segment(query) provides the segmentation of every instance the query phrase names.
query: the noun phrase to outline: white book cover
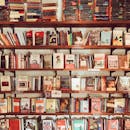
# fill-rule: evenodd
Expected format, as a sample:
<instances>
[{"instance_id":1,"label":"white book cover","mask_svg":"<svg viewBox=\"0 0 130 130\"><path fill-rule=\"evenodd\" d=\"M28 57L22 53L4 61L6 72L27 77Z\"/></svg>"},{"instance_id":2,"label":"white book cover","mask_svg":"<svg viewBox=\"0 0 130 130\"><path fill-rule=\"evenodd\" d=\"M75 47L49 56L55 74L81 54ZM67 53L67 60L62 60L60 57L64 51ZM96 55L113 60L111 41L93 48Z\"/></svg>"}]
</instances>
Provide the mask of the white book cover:
<instances>
[{"instance_id":1,"label":"white book cover","mask_svg":"<svg viewBox=\"0 0 130 130\"><path fill-rule=\"evenodd\" d=\"M20 75L16 77L16 91L28 91L29 89L29 85L28 76L20 76Z\"/></svg>"},{"instance_id":2,"label":"white book cover","mask_svg":"<svg viewBox=\"0 0 130 130\"><path fill-rule=\"evenodd\" d=\"M38 130L38 123L36 119L25 119L25 130Z\"/></svg>"},{"instance_id":3,"label":"white book cover","mask_svg":"<svg viewBox=\"0 0 130 130\"><path fill-rule=\"evenodd\" d=\"M72 78L71 81L71 89L75 91L78 90L76 91L80 91L81 79L82 78Z\"/></svg>"},{"instance_id":4,"label":"white book cover","mask_svg":"<svg viewBox=\"0 0 130 130\"><path fill-rule=\"evenodd\" d=\"M42 120L42 130L52 130L53 127L52 126L53 121L51 120Z\"/></svg>"},{"instance_id":5,"label":"white book cover","mask_svg":"<svg viewBox=\"0 0 130 130\"><path fill-rule=\"evenodd\" d=\"M6 75L0 77L1 81L0 84L1 82L1 91L11 91L11 81L10 76L4 76Z\"/></svg>"},{"instance_id":6,"label":"white book cover","mask_svg":"<svg viewBox=\"0 0 130 130\"><path fill-rule=\"evenodd\" d=\"M64 69L64 54L62 53L53 53L53 68L56 69Z\"/></svg>"},{"instance_id":7,"label":"white book cover","mask_svg":"<svg viewBox=\"0 0 130 130\"><path fill-rule=\"evenodd\" d=\"M101 69L105 68L105 54L94 54L94 68L97 69Z\"/></svg>"},{"instance_id":8,"label":"white book cover","mask_svg":"<svg viewBox=\"0 0 130 130\"><path fill-rule=\"evenodd\" d=\"M28 98L21 98L20 106L21 112L30 112L30 99Z\"/></svg>"}]
</instances>

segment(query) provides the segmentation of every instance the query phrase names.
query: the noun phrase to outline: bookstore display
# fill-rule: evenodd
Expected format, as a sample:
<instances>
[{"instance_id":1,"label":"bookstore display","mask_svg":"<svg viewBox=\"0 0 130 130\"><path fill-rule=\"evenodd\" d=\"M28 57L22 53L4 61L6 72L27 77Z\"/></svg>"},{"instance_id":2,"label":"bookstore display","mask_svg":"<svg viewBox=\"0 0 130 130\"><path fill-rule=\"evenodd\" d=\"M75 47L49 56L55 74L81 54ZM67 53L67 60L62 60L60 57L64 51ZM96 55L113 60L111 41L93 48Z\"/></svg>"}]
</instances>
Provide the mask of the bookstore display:
<instances>
[{"instance_id":1,"label":"bookstore display","mask_svg":"<svg viewBox=\"0 0 130 130\"><path fill-rule=\"evenodd\" d=\"M0 3L0 130L130 130L130 33L129 8L130 0L1 0Z\"/></svg>"}]
</instances>

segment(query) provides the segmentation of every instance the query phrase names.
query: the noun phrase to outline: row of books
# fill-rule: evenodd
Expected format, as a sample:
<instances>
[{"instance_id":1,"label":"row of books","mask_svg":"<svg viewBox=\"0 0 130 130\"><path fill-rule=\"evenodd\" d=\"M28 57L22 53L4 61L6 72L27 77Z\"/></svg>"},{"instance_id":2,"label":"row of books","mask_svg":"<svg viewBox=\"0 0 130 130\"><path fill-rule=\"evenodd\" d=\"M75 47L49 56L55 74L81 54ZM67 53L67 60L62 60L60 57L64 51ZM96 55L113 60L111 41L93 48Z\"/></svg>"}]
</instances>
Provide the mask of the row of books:
<instances>
[{"instance_id":1,"label":"row of books","mask_svg":"<svg viewBox=\"0 0 130 130\"><path fill-rule=\"evenodd\" d=\"M0 67L2 68L9 69L30 69L28 68L35 69L76 69L99 69L126 69L130 68L130 64L129 62L130 58L130 54L129 53L126 55L122 55L112 54L114 55L101 53L87 54L67 54L61 53L45 54L41 54L29 52L27 52L23 54L18 52L17 54L12 52L10 52L6 54L1 54L0 61L1 59L1 63Z\"/></svg>"},{"instance_id":2,"label":"row of books","mask_svg":"<svg viewBox=\"0 0 130 130\"><path fill-rule=\"evenodd\" d=\"M39 117L37 118L6 118L0 119L0 127L3 130L4 130L3 128L13 130L64 130L62 129L67 130L100 130L120 130L122 129L127 130L129 129L130 119L128 118L124 119L118 118L120 119L112 119L88 118L71 118L73 119L66 118L68 119L62 118L56 118L58 119L48 118L42 119ZM15 126L14 124L15 122Z\"/></svg>"},{"instance_id":3,"label":"row of books","mask_svg":"<svg viewBox=\"0 0 130 130\"><path fill-rule=\"evenodd\" d=\"M52 92L54 90L60 90L60 91L64 90L68 90L68 93L70 90L75 91L92 91L111 92L122 92L120 91L129 92L130 90L130 77L128 76L120 76L116 77L108 76L104 76L98 77L100 76L84 77L77 76L77 77L65 75L59 76L24 76L19 75L15 77L11 76L3 75L5 76L0 76L0 90L1 92L14 91L18 92L22 91L39 92Z\"/></svg>"},{"instance_id":4,"label":"row of books","mask_svg":"<svg viewBox=\"0 0 130 130\"><path fill-rule=\"evenodd\" d=\"M110 97L104 97L106 98L99 97L75 98L64 98L66 97L58 98L40 98L42 97L34 98L28 98L24 97L22 98L8 97L6 98L1 98L0 101L0 113L6 113L8 114L13 113L24 114L28 113L32 114L51 113L49 114L58 113L69 113L67 114L76 113L86 113L91 115L92 114L98 114L100 115L104 113L104 114L106 113L125 114L130 112L130 99L128 98L118 97L114 97L108 98Z\"/></svg>"},{"instance_id":5,"label":"row of books","mask_svg":"<svg viewBox=\"0 0 130 130\"><path fill-rule=\"evenodd\" d=\"M128 29L128 32L126 27L116 27L112 30L111 28L89 28L91 29L83 28L72 28L71 30L68 28L56 28L58 29L51 28L47 29L43 28L17 28L19 27L14 28L14 32L13 33L13 29L8 27L9 28L4 27L3 29L3 33L0 33L0 45L3 46L20 46L24 45L31 46L47 46L45 45L52 46L57 46L64 45L68 46L75 45L110 45L119 46L126 45L130 45L130 37L129 39L130 33L130 29Z\"/></svg>"},{"instance_id":6,"label":"row of books","mask_svg":"<svg viewBox=\"0 0 130 130\"><path fill-rule=\"evenodd\" d=\"M36 21L40 19L42 19L46 21L55 21L59 20L69 21L73 21L96 20L102 20L106 21L107 20L126 20L128 19L129 21L129 1L123 0L119 0L115 1L111 0L101 0L103 1L97 0L91 0L87 1L83 0L73 0L67 1L69 0L57 1L59 0L47 1L41 0L35 1L25 0L27 1L21 0L8 0L8 2L5 2L5 0L2 0L1 4L3 4L0 6L8 6L10 15L9 16L10 21L25 21L23 20L30 21ZM56 14L60 14L60 16L58 15Z\"/></svg>"}]
</instances>

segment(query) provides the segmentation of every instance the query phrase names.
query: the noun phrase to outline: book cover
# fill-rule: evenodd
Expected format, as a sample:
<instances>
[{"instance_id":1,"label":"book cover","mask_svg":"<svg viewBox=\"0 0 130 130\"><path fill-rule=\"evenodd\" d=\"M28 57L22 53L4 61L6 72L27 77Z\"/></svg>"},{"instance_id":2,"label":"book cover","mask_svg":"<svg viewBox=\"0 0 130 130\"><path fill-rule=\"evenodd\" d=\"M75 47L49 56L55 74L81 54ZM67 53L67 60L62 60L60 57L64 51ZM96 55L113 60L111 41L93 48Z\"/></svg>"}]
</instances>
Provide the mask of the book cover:
<instances>
[{"instance_id":1,"label":"book cover","mask_svg":"<svg viewBox=\"0 0 130 130\"><path fill-rule=\"evenodd\" d=\"M71 89L75 91L78 90L76 91L80 91L81 79L77 77L78 78L71 78Z\"/></svg>"},{"instance_id":2,"label":"book cover","mask_svg":"<svg viewBox=\"0 0 130 130\"><path fill-rule=\"evenodd\" d=\"M118 69L119 68L119 64L118 55L109 55L107 56L108 62L108 69Z\"/></svg>"},{"instance_id":3,"label":"book cover","mask_svg":"<svg viewBox=\"0 0 130 130\"><path fill-rule=\"evenodd\" d=\"M9 119L0 119L0 130L10 130L9 121ZM15 128L14 130L16 130Z\"/></svg>"},{"instance_id":4,"label":"book cover","mask_svg":"<svg viewBox=\"0 0 130 130\"><path fill-rule=\"evenodd\" d=\"M89 68L89 55L85 54L80 54L79 59L79 67L82 68Z\"/></svg>"},{"instance_id":5,"label":"book cover","mask_svg":"<svg viewBox=\"0 0 130 130\"><path fill-rule=\"evenodd\" d=\"M57 99L46 99L46 113L54 113L58 110L56 110L58 104L57 103Z\"/></svg>"},{"instance_id":6,"label":"book cover","mask_svg":"<svg viewBox=\"0 0 130 130\"><path fill-rule=\"evenodd\" d=\"M106 91L116 91L117 79L116 77L108 76L106 78Z\"/></svg>"},{"instance_id":7,"label":"book cover","mask_svg":"<svg viewBox=\"0 0 130 130\"><path fill-rule=\"evenodd\" d=\"M44 113L45 111L45 99L43 98L37 98L35 102L36 104L36 113Z\"/></svg>"},{"instance_id":8,"label":"book cover","mask_svg":"<svg viewBox=\"0 0 130 130\"><path fill-rule=\"evenodd\" d=\"M32 119L34 118L31 119L27 118L29 119L25 119L25 130L38 130L38 124L37 119Z\"/></svg>"},{"instance_id":9,"label":"book cover","mask_svg":"<svg viewBox=\"0 0 130 130\"><path fill-rule=\"evenodd\" d=\"M68 98L61 98L60 101L60 112L65 112L65 113L69 111L69 107L70 103Z\"/></svg>"},{"instance_id":10,"label":"book cover","mask_svg":"<svg viewBox=\"0 0 130 130\"><path fill-rule=\"evenodd\" d=\"M21 112L26 113L30 112L30 99L28 98L21 98L20 107Z\"/></svg>"},{"instance_id":11,"label":"book cover","mask_svg":"<svg viewBox=\"0 0 130 130\"><path fill-rule=\"evenodd\" d=\"M125 119L124 126L124 130L130 130L130 119Z\"/></svg>"},{"instance_id":12,"label":"book cover","mask_svg":"<svg viewBox=\"0 0 130 130\"><path fill-rule=\"evenodd\" d=\"M117 90L120 91L130 91L130 77L126 76L119 76L119 78L117 84Z\"/></svg>"},{"instance_id":13,"label":"book cover","mask_svg":"<svg viewBox=\"0 0 130 130\"><path fill-rule=\"evenodd\" d=\"M107 124L108 122L108 130L118 130L119 128L119 124L118 119L112 119L108 120Z\"/></svg>"},{"instance_id":14,"label":"book cover","mask_svg":"<svg viewBox=\"0 0 130 130\"><path fill-rule=\"evenodd\" d=\"M97 69L102 69L106 67L106 55L104 54L94 54L94 68Z\"/></svg>"},{"instance_id":15,"label":"book cover","mask_svg":"<svg viewBox=\"0 0 130 130\"><path fill-rule=\"evenodd\" d=\"M1 91L11 91L11 80L10 76L4 76L6 75L0 77L1 81L0 79L1 83L0 81L1 85Z\"/></svg>"},{"instance_id":16,"label":"book cover","mask_svg":"<svg viewBox=\"0 0 130 130\"><path fill-rule=\"evenodd\" d=\"M56 32L52 32L49 37L49 45L53 45L54 46L58 45L57 40L57 36Z\"/></svg>"},{"instance_id":17,"label":"book cover","mask_svg":"<svg viewBox=\"0 0 130 130\"><path fill-rule=\"evenodd\" d=\"M114 113L124 113L125 111L125 105L126 107L125 102L125 98L115 98L114 101Z\"/></svg>"},{"instance_id":18,"label":"book cover","mask_svg":"<svg viewBox=\"0 0 130 130\"><path fill-rule=\"evenodd\" d=\"M72 122L72 129L75 130L84 130L85 126L85 122L84 119L73 119Z\"/></svg>"},{"instance_id":19,"label":"book cover","mask_svg":"<svg viewBox=\"0 0 130 130\"><path fill-rule=\"evenodd\" d=\"M123 44L123 30L113 30L113 38L112 42L113 40L112 44L116 46L122 46Z\"/></svg>"},{"instance_id":20,"label":"book cover","mask_svg":"<svg viewBox=\"0 0 130 130\"><path fill-rule=\"evenodd\" d=\"M56 121L56 129L59 130L65 130L67 127L66 119L59 119L57 120Z\"/></svg>"},{"instance_id":21,"label":"book cover","mask_svg":"<svg viewBox=\"0 0 130 130\"><path fill-rule=\"evenodd\" d=\"M96 113L101 113L102 109L101 111L101 99L99 98L91 98L91 113L95 114Z\"/></svg>"},{"instance_id":22,"label":"book cover","mask_svg":"<svg viewBox=\"0 0 130 130\"><path fill-rule=\"evenodd\" d=\"M86 77L86 90L91 91L95 90L95 77Z\"/></svg>"},{"instance_id":23,"label":"book cover","mask_svg":"<svg viewBox=\"0 0 130 130\"><path fill-rule=\"evenodd\" d=\"M75 67L75 55L73 54L65 54L65 69L74 69Z\"/></svg>"},{"instance_id":24,"label":"book cover","mask_svg":"<svg viewBox=\"0 0 130 130\"><path fill-rule=\"evenodd\" d=\"M110 113L114 113L114 105L115 107L114 102L114 98L110 98L112 99L107 99L106 104L106 112Z\"/></svg>"},{"instance_id":25,"label":"book cover","mask_svg":"<svg viewBox=\"0 0 130 130\"><path fill-rule=\"evenodd\" d=\"M35 34L35 46L42 46L44 41L44 32L40 31L36 31Z\"/></svg>"},{"instance_id":26,"label":"book cover","mask_svg":"<svg viewBox=\"0 0 130 130\"><path fill-rule=\"evenodd\" d=\"M53 78L53 90L60 90L61 84L60 80L61 81L60 79L62 78L59 76L57 76Z\"/></svg>"},{"instance_id":27,"label":"book cover","mask_svg":"<svg viewBox=\"0 0 130 130\"><path fill-rule=\"evenodd\" d=\"M62 74L61 79L61 89L65 90L63 89L67 90L65 89L69 90L70 88L70 76L68 75L63 76Z\"/></svg>"},{"instance_id":28,"label":"book cover","mask_svg":"<svg viewBox=\"0 0 130 130\"><path fill-rule=\"evenodd\" d=\"M93 119L91 118L88 120L89 124L89 130L103 130L103 120L98 118L99 119Z\"/></svg>"},{"instance_id":29,"label":"book cover","mask_svg":"<svg viewBox=\"0 0 130 130\"><path fill-rule=\"evenodd\" d=\"M127 55L118 55L118 59L119 63L118 61L119 68L122 68L120 69L124 68L128 68Z\"/></svg>"},{"instance_id":30,"label":"book cover","mask_svg":"<svg viewBox=\"0 0 130 130\"><path fill-rule=\"evenodd\" d=\"M112 33L112 31L108 30L104 30L102 31L101 32L101 45L111 45Z\"/></svg>"},{"instance_id":31,"label":"book cover","mask_svg":"<svg viewBox=\"0 0 130 130\"><path fill-rule=\"evenodd\" d=\"M53 88L53 80L54 82L53 76L44 76L43 79L43 91L51 91Z\"/></svg>"},{"instance_id":32,"label":"book cover","mask_svg":"<svg viewBox=\"0 0 130 130\"><path fill-rule=\"evenodd\" d=\"M9 130L21 130L21 120L16 118L13 118L9 119Z\"/></svg>"},{"instance_id":33,"label":"book cover","mask_svg":"<svg viewBox=\"0 0 130 130\"><path fill-rule=\"evenodd\" d=\"M40 54L34 54L34 53L30 55L30 68L36 68L34 69L39 68L40 68Z\"/></svg>"},{"instance_id":34,"label":"book cover","mask_svg":"<svg viewBox=\"0 0 130 130\"><path fill-rule=\"evenodd\" d=\"M42 120L42 129L45 130L52 130L53 126L53 121L51 120L46 119Z\"/></svg>"},{"instance_id":35,"label":"book cover","mask_svg":"<svg viewBox=\"0 0 130 130\"><path fill-rule=\"evenodd\" d=\"M28 76L20 76L20 75L16 77L16 91L28 91L29 89L29 85Z\"/></svg>"},{"instance_id":36,"label":"book cover","mask_svg":"<svg viewBox=\"0 0 130 130\"><path fill-rule=\"evenodd\" d=\"M101 91L106 91L106 76L101 76Z\"/></svg>"},{"instance_id":37,"label":"book cover","mask_svg":"<svg viewBox=\"0 0 130 130\"><path fill-rule=\"evenodd\" d=\"M32 46L33 44L33 31L31 30L27 31L26 32L26 45L28 46Z\"/></svg>"},{"instance_id":38,"label":"book cover","mask_svg":"<svg viewBox=\"0 0 130 130\"><path fill-rule=\"evenodd\" d=\"M44 60L43 58L43 67L46 69L52 69L52 54L47 54L43 56Z\"/></svg>"},{"instance_id":39,"label":"book cover","mask_svg":"<svg viewBox=\"0 0 130 130\"><path fill-rule=\"evenodd\" d=\"M80 112L84 112L88 113L89 111L89 99L84 99L86 100L80 100Z\"/></svg>"},{"instance_id":40,"label":"book cover","mask_svg":"<svg viewBox=\"0 0 130 130\"><path fill-rule=\"evenodd\" d=\"M53 69L64 69L64 54L62 53L53 53Z\"/></svg>"},{"instance_id":41,"label":"book cover","mask_svg":"<svg viewBox=\"0 0 130 130\"><path fill-rule=\"evenodd\" d=\"M15 113L20 112L20 98L14 98L13 97L12 102L13 108L12 106L13 112L17 112Z\"/></svg>"},{"instance_id":42,"label":"book cover","mask_svg":"<svg viewBox=\"0 0 130 130\"><path fill-rule=\"evenodd\" d=\"M8 112L8 108L7 99L1 98L0 101L0 113L7 113Z\"/></svg>"}]
</instances>

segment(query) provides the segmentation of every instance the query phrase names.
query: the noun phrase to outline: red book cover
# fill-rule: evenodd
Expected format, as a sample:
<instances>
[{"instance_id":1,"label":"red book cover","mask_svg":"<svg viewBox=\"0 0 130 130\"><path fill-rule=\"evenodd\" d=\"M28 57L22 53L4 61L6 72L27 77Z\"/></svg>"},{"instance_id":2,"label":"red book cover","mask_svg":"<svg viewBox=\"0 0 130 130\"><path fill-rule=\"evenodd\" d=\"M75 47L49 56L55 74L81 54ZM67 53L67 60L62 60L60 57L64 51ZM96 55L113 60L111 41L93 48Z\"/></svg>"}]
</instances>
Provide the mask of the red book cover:
<instances>
[{"instance_id":1,"label":"red book cover","mask_svg":"<svg viewBox=\"0 0 130 130\"><path fill-rule=\"evenodd\" d=\"M10 126L9 130L21 130L20 127L20 119L9 119L9 128Z\"/></svg>"},{"instance_id":2,"label":"red book cover","mask_svg":"<svg viewBox=\"0 0 130 130\"><path fill-rule=\"evenodd\" d=\"M57 130L65 130L66 128L66 120L64 119L60 119L56 121L56 124Z\"/></svg>"},{"instance_id":3,"label":"red book cover","mask_svg":"<svg viewBox=\"0 0 130 130\"><path fill-rule=\"evenodd\" d=\"M32 30L28 31L26 33L26 45L32 45L33 43L33 36L32 32L33 34Z\"/></svg>"},{"instance_id":4,"label":"red book cover","mask_svg":"<svg viewBox=\"0 0 130 130\"><path fill-rule=\"evenodd\" d=\"M91 101L91 112L92 114L97 113L101 113L101 99L99 98L92 98Z\"/></svg>"},{"instance_id":5,"label":"red book cover","mask_svg":"<svg viewBox=\"0 0 130 130\"><path fill-rule=\"evenodd\" d=\"M18 98L14 98L13 101L13 112L20 112L20 99Z\"/></svg>"},{"instance_id":6,"label":"red book cover","mask_svg":"<svg viewBox=\"0 0 130 130\"><path fill-rule=\"evenodd\" d=\"M110 119L112 120L108 120L108 130L119 130L118 127L119 127L119 123L117 119Z\"/></svg>"},{"instance_id":7,"label":"red book cover","mask_svg":"<svg viewBox=\"0 0 130 130\"><path fill-rule=\"evenodd\" d=\"M35 32L35 44L36 46L43 45L44 37L44 32L40 31L42 32Z\"/></svg>"}]
</instances>

